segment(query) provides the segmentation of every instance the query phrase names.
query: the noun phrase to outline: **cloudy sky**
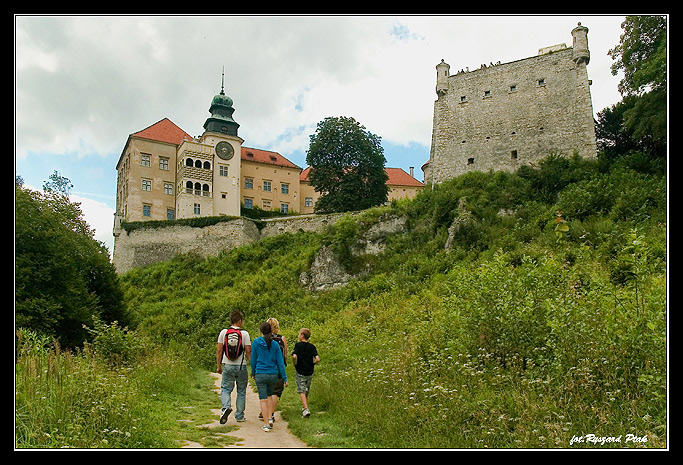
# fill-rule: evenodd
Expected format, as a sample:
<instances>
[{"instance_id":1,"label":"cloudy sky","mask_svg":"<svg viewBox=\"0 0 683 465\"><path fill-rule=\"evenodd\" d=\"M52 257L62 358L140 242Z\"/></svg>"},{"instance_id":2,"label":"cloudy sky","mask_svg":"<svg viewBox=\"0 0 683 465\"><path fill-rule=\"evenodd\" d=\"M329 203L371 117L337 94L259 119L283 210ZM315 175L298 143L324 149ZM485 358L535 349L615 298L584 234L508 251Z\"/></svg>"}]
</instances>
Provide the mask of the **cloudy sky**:
<instances>
[{"instance_id":1,"label":"cloudy sky","mask_svg":"<svg viewBox=\"0 0 683 465\"><path fill-rule=\"evenodd\" d=\"M428 160L432 126L436 66L443 58L453 70L478 68L482 63L509 62L538 54L538 48L563 43L572 46L571 30L580 22L587 27L591 60L588 68L594 113L622 100L616 88L621 76L611 76L609 50L619 43L624 16L608 15L504 16L144 16L15 16L15 169L27 185L40 188L54 170L73 181L72 200L80 201L86 219L111 250L116 187L115 167L128 135L167 118L195 137L201 134L212 97L220 91L221 71L225 68L225 93L234 100L235 116L245 146L276 151L304 168L306 149L318 122L328 116L351 116L382 139L388 167L415 168L415 177L422 179L421 165Z\"/></svg>"}]
</instances>

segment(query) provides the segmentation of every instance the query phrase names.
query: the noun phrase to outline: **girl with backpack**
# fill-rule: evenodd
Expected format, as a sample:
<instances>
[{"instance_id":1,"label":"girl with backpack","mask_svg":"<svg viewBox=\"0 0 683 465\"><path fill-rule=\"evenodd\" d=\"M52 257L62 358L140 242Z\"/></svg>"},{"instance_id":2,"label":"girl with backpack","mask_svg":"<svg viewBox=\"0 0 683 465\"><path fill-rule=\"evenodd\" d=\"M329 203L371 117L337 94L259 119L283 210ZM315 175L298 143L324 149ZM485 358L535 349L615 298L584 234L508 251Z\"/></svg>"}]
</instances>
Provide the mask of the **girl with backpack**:
<instances>
[{"instance_id":1,"label":"girl with backpack","mask_svg":"<svg viewBox=\"0 0 683 465\"><path fill-rule=\"evenodd\" d=\"M278 375L283 379L284 387L288 386L287 377L282 352L278 343L273 340L271 324L267 322L263 322L260 326L260 331L262 336L254 340L252 344L251 357L251 372L256 384L258 392L264 424L262 428L267 433L273 426L273 419L274 409L272 397L274 397L274 390L278 381Z\"/></svg>"}]
</instances>

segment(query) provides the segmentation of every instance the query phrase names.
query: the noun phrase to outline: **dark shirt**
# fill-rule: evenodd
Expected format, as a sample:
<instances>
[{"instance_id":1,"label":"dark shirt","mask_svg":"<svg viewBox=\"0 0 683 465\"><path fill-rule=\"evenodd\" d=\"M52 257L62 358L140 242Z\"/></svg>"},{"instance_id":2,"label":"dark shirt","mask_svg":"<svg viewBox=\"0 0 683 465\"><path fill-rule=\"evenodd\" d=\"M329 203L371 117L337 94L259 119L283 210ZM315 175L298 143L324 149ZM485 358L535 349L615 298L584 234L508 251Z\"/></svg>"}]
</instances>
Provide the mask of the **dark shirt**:
<instances>
[{"instance_id":1,"label":"dark shirt","mask_svg":"<svg viewBox=\"0 0 683 465\"><path fill-rule=\"evenodd\" d=\"M300 341L295 344L293 355L297 355L297 361L295 366L296 372L302 375L309 376L313 374L314 370L314 360L318 353L316 347L312 344L308 342L302 342Z\"/></svg>"}]
</instances>

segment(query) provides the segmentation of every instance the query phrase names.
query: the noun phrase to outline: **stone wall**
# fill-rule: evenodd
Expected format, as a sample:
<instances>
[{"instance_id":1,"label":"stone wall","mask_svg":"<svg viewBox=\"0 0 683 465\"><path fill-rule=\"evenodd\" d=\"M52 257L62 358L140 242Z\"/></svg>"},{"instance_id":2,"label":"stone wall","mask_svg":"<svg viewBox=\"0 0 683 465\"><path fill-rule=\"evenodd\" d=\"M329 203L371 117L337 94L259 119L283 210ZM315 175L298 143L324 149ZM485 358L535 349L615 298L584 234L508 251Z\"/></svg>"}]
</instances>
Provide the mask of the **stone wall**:
<instances>
[{"instance_id":1,"label":"stone wall","mask_svg":"<svg viewBox=\"0 0 683 465\"><path fill-rule=\"evenodd\" d=\"M434 105L434 119L429 168L430 178L425 182L440 182L470 171L513 170L523 164L531 164L552 153L571 155L576 149L582 157L596 157L594 124L586 63L573 61L573 48L556 48L541 55L503 64L485 66L473 71L462 71L450 75L445 62L438 66L437 99Z\"/></svg>"},{"instance_id":2,"label":"stone wall","mask_svg":"<svg viewBox=\"0 0 683 465\"><path fill-rule=\"evenodd\" d=\"M255 222L243 217L203 227L195 227L184 225L136 229L127 233L116 223L114 230L115 241L113 257L113 262L118 273L123 273L138 267L169 260L180 254L193 253L203 257L216 256L222 251L249 244L267 237L271 237L288 232L295 233L299 231L321 231L329 225L333 224L345 214L331 214L327 215L306 215L264 220L265 225L260 231Z\"/></svg>"},{"instance_id":3,"label":"stone wall","mask_svg":"<svg viewBox=\"0 0 683 465\"><path fill-rule=\"evenodd\" d=\"M263 220L266 224L259 234L262 238L275 236L281 234L289 232L294 233L301 231L312 232L316 232L324 230L327 226L335 223L340 218L345 215L352 215L356 213L337 213L335 214L319 215L315 214L278 218L274 218Z\"/></svg>"},{"instance_id":4,"label":"stone wall","mask_svg":"<svg viewBox=\"0 0 683 465\"><path fill-rule=\"evenodd\" d=\"M124 273L134 268L172 259L177 255L187 253L194 253L200 256L205 257L217 255L220 251L237 247L248 244L260 239L259 231L253 221L245 218L237 218L230 221L220 222L216 224L199 228L185 225L176 225L164 227L136 229L130 232L120 229L114 229L115 241L113 257L113 261L118 273Z\"/></svg>"}]
</instances>

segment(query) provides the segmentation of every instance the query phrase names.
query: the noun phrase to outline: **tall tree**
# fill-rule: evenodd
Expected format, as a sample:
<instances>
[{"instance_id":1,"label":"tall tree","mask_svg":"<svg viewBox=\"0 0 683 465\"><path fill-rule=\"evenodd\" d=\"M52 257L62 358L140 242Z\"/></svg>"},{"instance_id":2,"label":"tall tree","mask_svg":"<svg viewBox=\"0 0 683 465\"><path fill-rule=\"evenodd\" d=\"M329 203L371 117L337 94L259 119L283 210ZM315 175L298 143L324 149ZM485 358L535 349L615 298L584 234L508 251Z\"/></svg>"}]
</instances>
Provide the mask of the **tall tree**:
<instances>
[{"instance_id":1,"label":"tall tree","mask_svg":"<svg viewBox=\"0 0 683 465\"><path fill-rule=\"evenodd\" d=\"M619 90L623 97L634 97L633 106L623 112L623 124L639 144L647 147L651 155L665 155L667 138L667 18L662 16L627 16L622 25L624 32L621 36L619 45L608 52L615 61L611 67L614 75L623 70L624 76L619 85Z\"/></svg>"},{"instance_id":2,"label":"tall tree","mask_svg":"<svg viewBox=\"0 0 683 465\"><path fill-rule=\"evenodd\" d=\"M316 212L340 212L366 209L387 202L388 188L386 184L388 177L384 169L385 159L380 137L370 132L352 117L328 117L318 123L316 131L310 138L310 145L307 154L307 163L311 167L309 179L316 192L322 193L315 206Z\"/></svg>"},{"instance_id":3,"label":"tall tree","mask_svg":"<svg viewBox=\"0 0 683 465\"><path fill-rule=\"evenodd\" d=\"M93 326L93 316L107 323L117 321L123 325L128 323L123 300L123 293L106 247L94 239L94 232L84 220L78 204L70 202L62 189L46 189L43 193L23 188L17 180L15 198L15 323L17 327L29 328L58 339L63 346L74 347L79 346L87 335L82 325Z\"/></svg>"}]
</instances>

